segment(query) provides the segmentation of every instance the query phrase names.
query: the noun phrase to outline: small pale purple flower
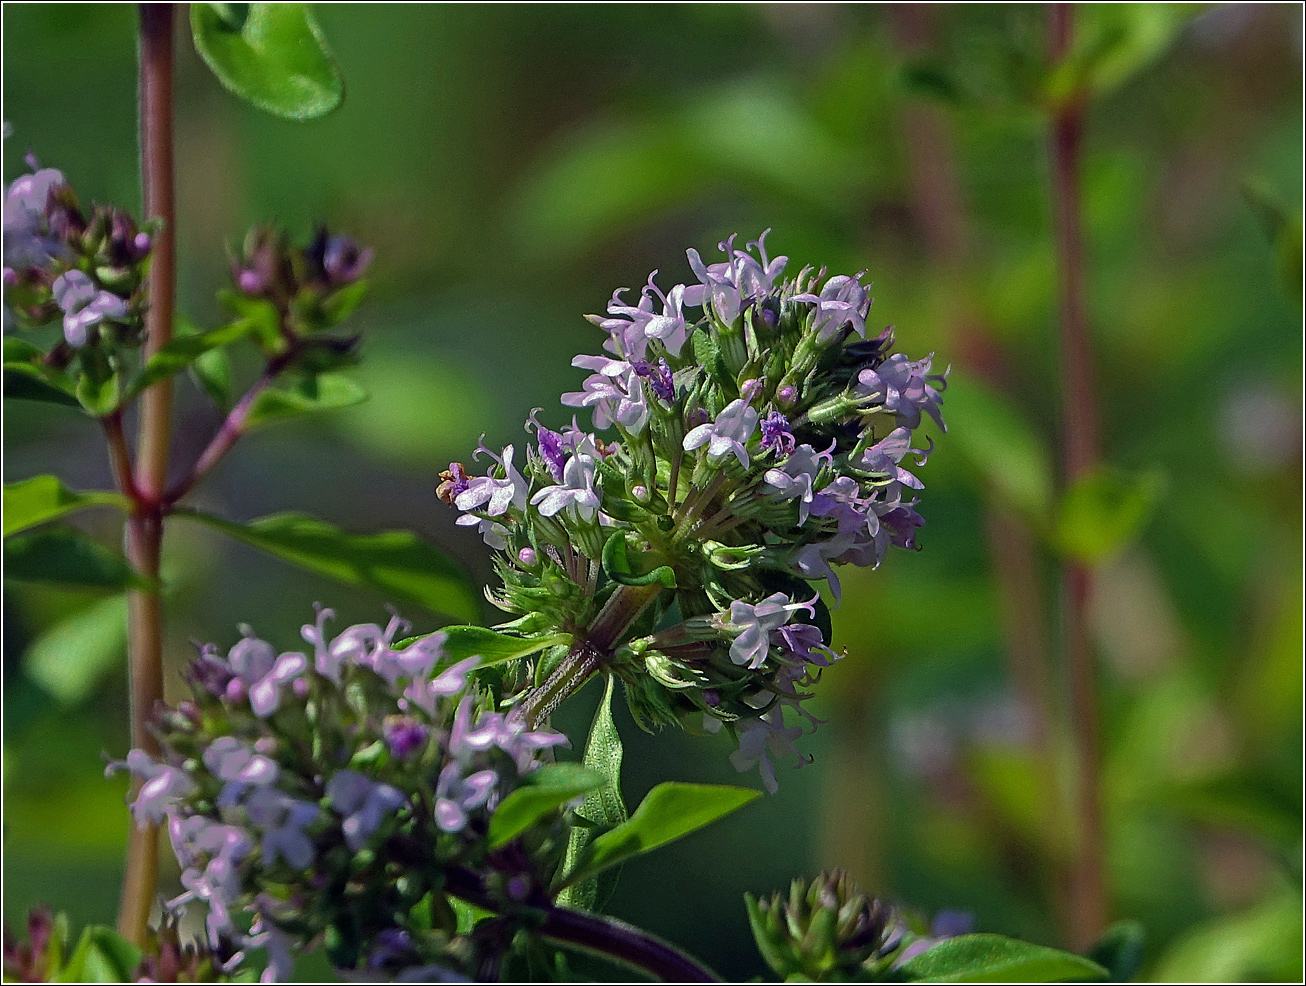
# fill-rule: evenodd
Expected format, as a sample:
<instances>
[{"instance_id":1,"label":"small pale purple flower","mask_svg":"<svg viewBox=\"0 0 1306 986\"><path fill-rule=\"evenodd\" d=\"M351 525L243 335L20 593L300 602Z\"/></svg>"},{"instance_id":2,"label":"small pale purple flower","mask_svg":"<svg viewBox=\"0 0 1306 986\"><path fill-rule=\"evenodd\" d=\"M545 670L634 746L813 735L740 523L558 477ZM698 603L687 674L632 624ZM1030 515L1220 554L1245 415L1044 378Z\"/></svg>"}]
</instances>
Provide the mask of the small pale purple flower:
<instances>
[{"instance_id":1,"label":"small pale purple flower","mask_svg":"<svg viewBox=\"0 0 1306 986\"><path fill-rule=\"evenodd\" d=\"M940 391L946 388L946 375L930 374L933 354L919 361L912 361L902 354L893 354L877 368L861 370L853 389L854 397L881 404L885 410L897 416L903 426L913 430L920 425L922 412L927 413L942 430L946 431L940 408L942 401Z\"/></svg>"},{"instance_id":2,"label":"small pale purple flower","mask_svg":"<svg viewBox=\"0 0 1306 986\"><path fill-rule=\"evenodd\" d=\"M130 808L138 826L143 828L150 824L160 824L170 808L195 790L194 781L180 768L157 762L143 750L133 749L128 754L125 761L115 761L108 764L105 771L106 777L124 769L145 781Z\"/></svg>"},{"instance_id":3,"label":"small pale purple flower","mask_svg":"<svg viewBox=\"0 0 1306 986\"><path fill-rule=\"evenodd\" d=\"M771 632L780 628L789 621L793 613L803 609L811 610L811 603L794 603L784 593L776 592L755 605L736 600L731 603L728 620L724 626L739 632L731 644L730 657L734 664L754 669L760 668L767 658L771 639Z\"/></svg>"},{"instance_id":4,"label":"small pale purple flower","mask_svg":"<svg viewBox=\"0 0 1306 986\"><path fill-rule=\"evenodd\" d=\"M602 356L580 355L571 360L573 366L596 371L583 382L583 391L565 393L560 400L564 405L591 409L593 414L593 428L602 430L615 423L629 433L635 435L640 434L647 423L649 412L644 391L635 368L631 363Z\"/></svg>"},{"instance_id":5,"label":"small pale purple flower","mask_svg":"<svg viewBox=\"0 0 1306 986\"><path fill-rule=\"evenodd\" d=\"M685 435L683 443L684 450L692 450L707 444L709 461L718 464L732 453L744 468L749 465L749 456L745 446L757 429L759 413L740 398L725 406L714 422L698 426Z\"/></svg>"},{"instance_id":6,"label":"small pale purple flower","mask_svg":"<svg viewBox=\"0 0 1306 986\"><path fill-rule=\"evenodd\" d=\"M828 451L819 453L809 444L799 446L776 468L768 470L763 477L766 490L776 500L799 498L799 525L806 522L815 495L814 484L823 466L832 464L832 457Z\"/></svg>"},{"instance_id":7,"label":"small pale purple flower","mask_svg":"<svg viewBox=\"0 0 1306 986\"><path fill-rule=\"evenodd\" d=\"M302 870L311 865L315 855L314 843L304 829L321 815L317 804L292 798L279 790L265 787L252 792L244 803L252 824L262 833L261 852L263 865L271 866L280 858L293 868Z\"/></svg>"},{"instance_id":8,"label":"small pale purple flower","mask_svg":"<svg viewBox=\"0 0 1306 986\"><path fill-rule=\"evenodd\" d=\"M35 265L42 265L63 251L62 245L47 233L46 209L51 191L66 183L63 173L50 167L19 176L6 190L3 223L5 268L24 268Z\"/></svg>"},{"instance_id":9,"label":"small pale purple flower","mask_svg":"<svg viewBox=\"0 0 1306 986\"><path fill-rule=\"evenodd\" d=\"M776 793L778 786L775 770L767 751L782 759L796 758L800 763L805 762L792 743L803 734L800 726L785 727L782 706L778 704L759 717L742 720L736 725L739 749L729 757L731 762L740 773L755 766L759 768L766 790L772 794Z\"/></svg>"},{"instance_id":10,"label":"small pale purple flower","mask_svg":"<svg viewBox=\"0 0 1306 986\"><path fill-rule=\"evenodd\" d=\"M513 464L514 448L511 444L504 448L501 456L493 453L481 442L475 454L476 459L483 452L496 463L502 476L489 475L471 479L466 490L455 498L455 505L462 511L478 510L492 517L504 515L511 507L520 512L525 510L528 484ZM458 523L464 523L465 518L460 518Z\"/></svg>"},{"instance_id":11,"label":"small pale purple flower","mask_svg":"<svg viewBox=\"0 0 1306 986\"><path fill-rule=\"evenodd\" d=\"M691 305L710 305L715 316L727 326L736 320L748 303L768 294L787 263L787 257L768 258L764 243L769 228L757 240L749 243L749 247L757 247L761 262L750 254L734 248L735 235L717 245L727 255L726 261L706 266L695 249L689 249L687 255L690 265L701 284L687 287L684 293L684 302Z\"/></svg>"},{"instance_id":12,"label":"small pale purple flower","mask_svg":"<svg viewBox=\"0 0 1306 986\"><path fill-rule=\"evenodd\" d=\"M434 814L437 825L445 832L456 833L466 827L469 812L486 804L494 793L498 782L498 776L493 770L485 769L463 778L461 766L452 760L442 770L437 783Z\"/></svg>"},{"instance_id":13,"label":"small pale purple flower","mask_svg":"<svg viewBox=\"0 0 1306 986\"><path fill-rule=\"evenodd\" d=\"M812 320L812 329L816 334L817 344L825 345L846 325L850 324L858 335L865 338L866 328L865 319L869 311L871 300L860 280L860 274L856 277L840 275L829 278L823 287L819 296L808 294L796 295L793 300L811 302L817 306Z\"/></svg>"},{"instance_id":14,"label":"small pale purple flower","mask_svg":"<svg viewBox=\"0 0 1306 986\"><path fill-rule=\"evenodd\" d=\"M886 476L890 480L915 489L923 489L923 483L899 464L907 454L916 454L918 465L924 466L933 447L932 440L928 449L916 449L911 447L912 432L907 428L901 427L895 429L873 446L865 449L856 465L867 473Z\"/></svg>"},{"instance_id":15,"label":"small pale purple flower","mask_svg":"<svg viewBox=\"0 0 1306 986\"><path fill-rule=\"evenodd\" d=\"M126 318L128 309L125 301L110 292L98 289L90 277L80 270L71 270L60 276L54 283L52 290L55 301L64 314L64 335L69 345L78 348L86 345L91 327L105 320L116 320Z\"/></svg>"},{"instance_id":16,"label":"small pale purple flower","mask_svg":"<svg viewBox=\"0 0 1306 986\"><path fill-rule=\"evenodd\" d=\"M291 652L278 655L271 645L248 634L229 651L228 662L235 676L245 684L252 711L260 718L265 718L274 713L280 704L281 688L306 672L308 668L308 659L303 653Z\"/></svg>"},{"instance_id":17,"label":"small pale purple flower","mask_svg":"<svg viewBox=\"0 0 1306 986\"><path fill-rule=\"evenodd\" d=\"M235 804L250 787L265 788L275 783L279 775L279 768L276 762L267 757L257 753L240 740L230 735L224 735L216 738L203 753L203 762L213 776L225 783L219 795L218 804L224 806Z\"/></svg>"},{"instance_id":18,"label":"small pale purple flower","mask_svg":"<svg viewBox=\"0 0 1306 986\"><path fill-rule=\"evenodd\" d=\"M580 520L590 520L597 511L600 501L594 486L597 467L598 452L592 439L587 438L575 450L564 466L563 475L558 485L545 487L535 493L530 502L538 507L542 516L551 517L569 507Z\"/></svg>"},{"instance_id":19,"label":"small pale purple flower","mask_svg":"<svg viewBox=\"0 0 1306 986\"><path fill-rule=\"evenodd\" d=\"M362 849L368 839L380 826L387 815L393 814L408 801L401 791L390 785L375 781L353 770L340 770L327 783L326 793L335 811L343 817L342 830L348 847L356 852Z\"/></svg>"}]
</instances>

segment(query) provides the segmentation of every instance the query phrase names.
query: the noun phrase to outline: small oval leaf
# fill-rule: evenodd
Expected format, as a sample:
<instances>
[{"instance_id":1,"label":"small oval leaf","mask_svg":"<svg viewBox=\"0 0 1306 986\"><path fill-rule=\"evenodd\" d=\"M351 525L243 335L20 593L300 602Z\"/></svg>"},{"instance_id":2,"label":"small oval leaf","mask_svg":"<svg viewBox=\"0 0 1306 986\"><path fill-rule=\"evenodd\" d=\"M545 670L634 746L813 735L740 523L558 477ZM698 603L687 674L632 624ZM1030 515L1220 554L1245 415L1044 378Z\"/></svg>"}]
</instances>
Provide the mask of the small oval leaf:
<instances>
[{"instance_id":1,"label":"small oval leaf","mask_svg":"<svg viewBox=\"0 0 1306 986\"><path fill-rule=\"evenodd\" d=\"M968 934L945 940L905 963L899 971L911 981L934 982L1054 982L1075 979L1100 980L1108 975L1108 971L1089 959L1070 953L993 934Z\"/></svg>"},{"instance_id":2,"label":"small oval leaf","mask_svg":"<svg viewBox=\"0 0 1306 986\"><path fill-rule=\"evenodd\" d=\"M605 784L607 780L596 771L575 763L559 763L543 766L528 776L526 783L509 794L496 809L491 819L488 833L490 848L500 848L565 803Z\"/></svg>"},{"instance_id":3,"label":"small oval leaf","mask_svg":"<svg viewBox=\"0 0 1306 986\"><path fill-rule=\"evenodd\" d=\"M230 92L272 115L294 120L319 118L335 109L343 101L345 83L307 3L249 3L243 17L233 16L233 9L246 5L193 3L191 7L191 27L195 48L220 81Z\"/></svg>"},{"instance_id":4,"label":"small oval leaf","mask_svg":"<svg viewBox=\"0 0 1306 986\"><path fill-rule=\"evenodd\" d=\"M80 509L100 505L114 506L124 511L130 511L130 502L120 494L106 491L77 492L69 489L56 476L46 474L11 483L5 484L3 496L3 533L5 537Z\"/></svg>"}]
</instances>

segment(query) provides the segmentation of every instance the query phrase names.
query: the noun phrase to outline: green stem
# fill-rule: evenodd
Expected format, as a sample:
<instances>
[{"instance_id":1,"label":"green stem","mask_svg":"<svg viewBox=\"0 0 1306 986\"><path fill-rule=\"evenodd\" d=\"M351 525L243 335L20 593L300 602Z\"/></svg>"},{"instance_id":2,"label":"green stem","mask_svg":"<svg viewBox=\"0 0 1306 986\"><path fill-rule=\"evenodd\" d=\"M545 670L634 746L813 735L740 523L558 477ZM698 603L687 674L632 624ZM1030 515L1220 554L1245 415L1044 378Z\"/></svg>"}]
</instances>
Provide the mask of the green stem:
<instances>
[{"instance_id":1,"label":"green stem","mask_svg":"<svg viewBox=\"0 0 1306 986\"><path fill-rule=\"evenodd\" d=\"M130 591L128 610L131 746L156 754L158 747L148 727L149 714L163 697L162 613L158 585L171 419L171 382L164 380L142 393L135 488L136 504L127 525L127 555L134 569L149 580L151 588ZM175 274L175 232L172 95L174 6L170 4L140 4L139 78L141 161L145 218L157 221L148 282L149 299L142 359L147 360L171 339ZM157 881L157 829L131 825L118 923L118 932L138 946L144 944Z\"/></svg>"}]
</instances>

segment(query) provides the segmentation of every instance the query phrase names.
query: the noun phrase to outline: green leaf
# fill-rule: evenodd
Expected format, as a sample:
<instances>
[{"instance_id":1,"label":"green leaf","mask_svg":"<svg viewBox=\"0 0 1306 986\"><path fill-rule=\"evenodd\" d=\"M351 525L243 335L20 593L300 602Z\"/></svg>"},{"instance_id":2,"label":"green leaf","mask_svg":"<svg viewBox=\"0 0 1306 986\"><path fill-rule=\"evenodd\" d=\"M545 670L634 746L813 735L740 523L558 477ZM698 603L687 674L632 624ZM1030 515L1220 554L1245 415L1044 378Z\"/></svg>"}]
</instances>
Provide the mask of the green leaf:
<instances>
[{"instance_id":1,"label":"green leaf","mask_svg":"<svg viewBox=\"0 0 1306 986\"><path fill-rule=\"evenodd\" d=\"M230 357L224 349L211 349L197 357L189 369L194 380L210 397L218 409L226 414L231 408L232 365Z\"/></svg>"},{"instance_id":2,"label":"green leaf","mask_svg":"<svg viewBox=\"0 0 1306 986\"><path fill-rule=\"evenodd\" d=\"M1089 564L1098 563L1121 549L1137 535L1160 501L1164 483L1159 473L1151 472L1135 475L1107 466L1102 466L1078 479L1065 494L1060 505L1053 534L1056 545L1066 554Z\"/></svg>"},{"instance_id":3,"label":"green leaf","mask_svg":"<svg viewBox=\"0 0 1306 986\"><path fill-rule=\"evenodd\" d=\"M272 115L295 120L307 120L325 115L337 107L344 98L344 80L306 3L252 3L243 18L232 16L231 4L192 3L191 26L195 48L227 90Z\"/></svg>"},{"instance_id":4,"label":"green leaf","mask_svg":"<svg viewBox=\"0 0 1306 986\"><path fill-rule=\"evenodd\" d=\"M43 351L29 340L14 336L6 336L3 341L3 391L6 398L35 401L77 407L81 406L76 397L74 383L66 373L45 364Z\"/></svg>"},{"instance_id":5,"label":"green leaf","mask_svg":"<svg viewBox=\"0 0 1306 986\"><path fill-rule=\"evenodd\" d=\"M366 400L367 393L349 378L339 374L325 373L302 380L292 389L267 389L256 398L246 421L249 427L300 414L334 410L354 405Z\"/></svg>"},{"instance_id":6,"label":"green leaf","mask_svg":"<svg viewBox=\"0 0 1306 986\"><path fill-rule=\"evenodd\" d=\"M1164 54L1189 19L1203 8L1203 4L1187 3L1154 4L1148 3L1123 3L1119 4L1088 4L1076 9L1074 47L1067 59L1053 72L1049 82L1049 95L1056 101L1082 94L1101 95L1115 88Z\"/></svg>"},{"instance_id":7,"label":"green leaf","mask_svg":"<svg viewBox=\"0 0 1306 986\"><path fill-rule=\"evenodd\" d=\"M3 498L3 533L5 537L80 509L101 505L114 506L130 512L131 506L127 498L117 493L106 491L79 492L68 489L57 477L48 474L5 484Z\"/></svg>"},{"instance_id":8,"label":"green leaf","mask_svg":"<svg viewBox=\"0 0 1306 986\"><path fill-rule=\"evenodd\" d=\"M115 372L103 377L95 373L83 372L77 381L75 390L78 402L88 413L97 418L109 415L121 405L121 391L119 374Z\"/></svg>"},{"instance_id":9,"label":"green leaf","mask_svg":"<svg viewBox=\"0 0 1306 986\"><path fill-rule=\"evenodd\" d=\"M667 588L676 589L676 580L673 570L668 566L659 566L646 573L634 574L628 556L628 548L624 532L618 531L607 540L602 553L602 561L604 570L609 577L621 584L635 586L646 586L658 583Z\"/></svg>"},{"instance_id":10,"label":"green leaf","mask_svg":"<svg viewBox=\"0 0 1306 986\"><path fill-rule=\"evenodd\" d=\"M4 578L72 588L124 590L130 588L148 588L151 582L133 571L127 561L119 554L70 529L51 529L20 534L4 540Z\"/></svg>"},{"instance_id":11,"label":"green leaf","mask_svg":"<svg viewBox=\"0 0 1306 986\"><path fill-rule=\"evenodd\" d=\"M557 810L560 805L606 784L606 777L587 767L572 763L557 763L543 766L528 776L526 783L513 791L500 803L491 818L488 833L490 848L495 849L506 844L540 820Z\"/></svg>"},{"instance_id":12,"label":"green leaf","mask_svg":"<svg viewBox=\"0 0 1306 986\"><path fill-rule=\"evenodd\" d=\"M386 593L395 603L406 602L457 618L470 619L480 615L480 596L470 585L464 573L449 558L412 532L395 530L369 534L350 534L322 521L299 513L283 513L241 524L191 510L177 510L174 516L194 519L254 547L303 568L335 579L345 584L375 589Z\"/></svg>"},{"instance_id":13,"label":"green leaf","mask_svg":"<svg viewBox=\"0 0 1306 986\"><path fill-rule=\"evenodd\" d=\"M127 639L126 623L127 611L126 596L118 595L97 601L65 618L47 630L30 645L23 657L25 673L58 701L74 707L88 697L104 677L125 662Z\"/></svg>"},{"instance_id":14,"label":"green leaf","mask_svg":"<svg viewBox=\"0 0 1306 986\"><path fill-rule=\"evenodd\" d=\"M1044 441L1004 396L976 379L954 374L947 393L949 423L948 445L959 451L973 470L1007 502L1037 524L1045 524L1052 510L1054 481L1052 460Z\"/></svg>"},{"instance_id":15,"label":"green leaf","mask_svg":"<svg viewBox=\"0 0 1306 986\"><path fill-rule=\"evenodd\" d=\"M1110 926L1087 951L1087 957L1108 970L1108 981L1118 983L1131 982L1143 962L1145 934L1142 924L1135 921L1122 921Z\"/></svg>"},{"instance_id":16,"label":"green leaf","mask_svg":"<svg viewBox=\"0 0 1306 986\"><path fill-rule=\"evenodd\" d=\"M660 784L652 789L629 820L595 838L582 854L575 869L567 874L563 885L572 885L588 879L608 868L680 838L734 811L761 795L758 791L736 787L668 782Z\"/></svg>"},{"instance_id":17,"label":"green leaf","mask_svg":"<svg viewBox=\"0 0 1306 986\"><path fill-rule=\"evenodd\" d=\"M472 656L481 656L481 667L489 666L526 656L553 644L568 640L568 634L553 634L542 637L522 637L498 632L481 626L459 625L444 627L440 632L447 635L442 648L445 663L452 664Z\"/></svg>"},{"instance_id":18,"label":"green leaf","mask_svg":"<svg viewBox=\"0 0 1306 986\"><path fill-rule=\"evenodd\" d=\"M904 964L899 971L912 981L941 982L1054 982L1072 979L1102 979L1108 971L1091 960L1069 953L992 934L969 934L945 940Z\"/></svg>"},{"instance_id":19,"label":"green leaf","mask_svg":"<svg viewBox=\"0 0 1306 986\"><path fill-rule=\"evenodd\" d=\"M251 322L251 334L255 337L262 348L269 352L277 353L284 352L287 346L287 340L281 330L281 315L276 306L268 299L250 297L228 287L217 292L217 298L225 307L241 319Z\"/></svg>"},{"instance_id":20,"label":"green leaf","mask_svg":"<svg viewBox=\"0 0 1306 986\"><path fill-rule=\"evenodd\" d=\"M321 305L323 313L331 324L337 324L342 321L350 314L365 300L370 288L369 282L362 279L335 291L323 300Z\"/></svg>"},{"instance_id":21,"label":"green leaf","mask_svg":"<svg viewBox=\"0 0 1306 986\"><path fill-rule=\"evenodd\" d=\"M586 820L604 828L613 828L626 821L629 816L620 788L620 775L623 756L623 746L612 715L612 704L616 683L615 675L606 677L604 693L596 710L586 743L582 763L602 775L606 781L603 786L586 794L584 802L575 814ZM565 888L558 898L560 904L587 910L600 910L615 888L619 868L613 868L593 879ZM594 829L578 826L572 829L561 873L571 872L594 835Z\"/></svg>"},{"instance_id":22,"label":"green leaf","mask_svg":"<svg viewBox=\"0 0 1306 986\"><path fill-rule=\"evenodd\" d=\"M148 387L190 367L199 358L212 350L229 345L252 332L254 328L254 321L247 319L241 319L229 325L207 332L179 335L173 338L153 355L149 359L128 385L123 400L129 400Z\"/></svg>"},{"instance_id":23,"label":"green leaf","mask_svg":"<svg viewBox=\"0 0 1306 986\"><path fill-rule=\"evenodd\" d=\"M60 974L59 979L64 982L115 983L132 981L134 972L142 957L141 950L121 937L112 929L102 926L89 926L84 931L75 950Z\"/></svg>"}]
</instances>

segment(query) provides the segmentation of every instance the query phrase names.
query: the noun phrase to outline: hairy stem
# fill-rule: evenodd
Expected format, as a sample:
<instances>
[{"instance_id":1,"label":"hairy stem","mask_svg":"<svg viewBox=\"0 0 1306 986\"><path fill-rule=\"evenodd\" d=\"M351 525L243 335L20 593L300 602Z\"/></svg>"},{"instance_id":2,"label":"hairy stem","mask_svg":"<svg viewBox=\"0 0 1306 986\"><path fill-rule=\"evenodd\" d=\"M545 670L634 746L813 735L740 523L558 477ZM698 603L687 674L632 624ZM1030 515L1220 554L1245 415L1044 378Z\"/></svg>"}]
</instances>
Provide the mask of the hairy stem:
<instances>
[{"instance_id":1,"label":"hairy stem","mask_svg":"<svg viewBox=\"0 0 1306 986\"><path fill-rule=\"evenodd\" d=\"M534 728L546 721L551 713L569 696L579 690L610 657L612 652L630 626L661 591L661 584L648 586L619 585L585 633L577 638L563 661L544 683L527 695L520 708L529 727Z\"/></svg>"},{"instance_id":2,"label":"hairy stem","mask_svg":"<svg viewBox=\"0 0 1306 986\"><path fill-rule=\"evenodd\" d=\"M171 417L171 383L167 379L150 386L142 395L135 488L135 507L129 520L126 541L128 558L135 570L150 579L150 588L131 590L128 603L131 746L155 753L158 747L146 724L153 708L162 698L162 616L158 582L162 537L162 503L166 483ZM169 341L172 332L175 271L175 233L172 88L174 7L170 4L140 4L139 77L141 165L145 218L158 221L148 281L149 301L142 358L147 360ZM118 922L118 932L138 946L144 943L157 880L157 834L155 828L131 826Z\"/></svg>"},{"instance_id":3,"label":"hairy stem","mask_svg":"<svg viewBox=\"0 0 1306 986\"><path fill-rule=\"evenodd\" d=\"M1053 219L1058 263L1062 390L1063 476L1067 485L1095 466L1100 454L1098 416L1092 367L1092 350L1085 312L1085 262L1080 207L1080 170L1083 128L1083 97L1076 92L1053 108L1050 141ZM1087 565L1068 559L1062 565L1062 614L1072 732L1077 767L1076 806L1078 848L1071 875L1071 946L1081 948L1093 942L1105 925L1108 907L1104 874L1102 812L1100 794L1100 751L1096 685L1089 622L1093 575ZM1070 51L1073 31L1073 10L1070 4L1053 4L1049 9L1049 46L1052 63L1060 63Z\"/></svg>"},{"instance_id":4,"label":"hairy stem","mask_svg":"<svg viewBox=\"0 0 1306 986\"><path fill-rule=\"evenodd\" d=\"M550 902L542 902L538 908L543 918L536 933L559 944L581 949L610 959L668 982L720 982L719 978L703 965L660 939L631 925L607 916L560 907ZM498 912L500 908L479 877L466 870L450 870L447 875L446 889L456 897L493 912Z\"/></svg>"}]
</instances>

